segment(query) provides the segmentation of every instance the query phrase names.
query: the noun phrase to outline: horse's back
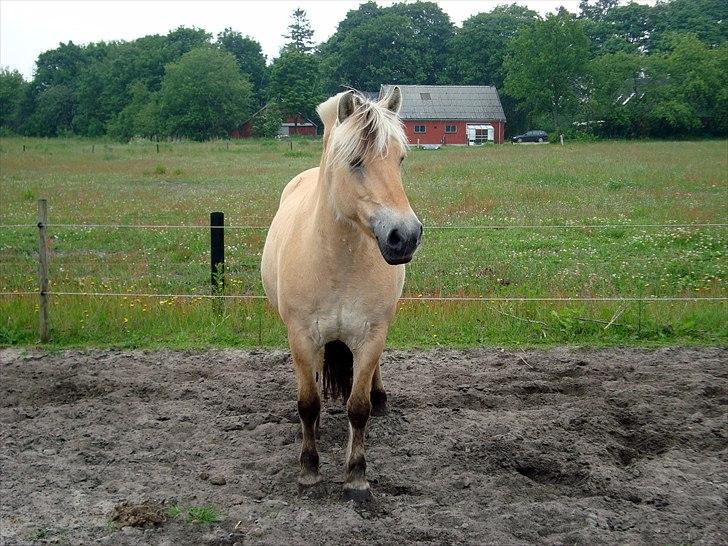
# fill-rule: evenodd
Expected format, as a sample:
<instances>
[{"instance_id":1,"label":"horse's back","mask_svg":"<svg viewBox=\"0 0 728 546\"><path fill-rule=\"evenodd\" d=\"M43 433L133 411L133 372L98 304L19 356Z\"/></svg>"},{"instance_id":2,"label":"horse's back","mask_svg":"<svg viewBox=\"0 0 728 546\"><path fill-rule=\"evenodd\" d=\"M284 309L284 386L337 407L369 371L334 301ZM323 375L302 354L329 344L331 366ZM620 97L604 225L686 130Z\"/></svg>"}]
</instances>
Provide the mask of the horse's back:
<instances>
[{"instance_id":1,"label":"horse's back","mask_svg":"<svg viewBox=\"0 0 728 546\"><path fill-rule=\"evenodd\" d=\"M300 228L299 224L313 212L311 196L317 183L319 167L305 170L294 178L283 189L279 203L279 207L273 219L267 235L262 257L261 268L261 274L265 292L271 304L277 309L278 262L282 250Z\"/></svg>"}]
</instances>

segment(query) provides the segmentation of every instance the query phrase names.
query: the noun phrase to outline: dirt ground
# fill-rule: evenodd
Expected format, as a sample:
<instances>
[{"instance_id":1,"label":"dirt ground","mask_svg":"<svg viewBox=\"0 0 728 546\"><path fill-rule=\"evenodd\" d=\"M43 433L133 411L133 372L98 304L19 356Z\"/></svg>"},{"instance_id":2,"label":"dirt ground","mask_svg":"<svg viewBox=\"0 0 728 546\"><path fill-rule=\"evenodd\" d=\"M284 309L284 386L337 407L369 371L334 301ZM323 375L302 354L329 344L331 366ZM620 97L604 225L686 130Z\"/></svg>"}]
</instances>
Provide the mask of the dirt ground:
<instances>
[{"instance_id":1,"label":"dirt ground","mask_svg":"<svg viewBox=\"0 0 728 546\"><path fill-rule=\"evenodd\" d=\"M462 351L386 352L382 368L391 406L388 416L371 419L367 437L368 472L375 498L365 505L340 500L347 424L341 401L325 404L319 448L326 487L320 496L298 495L296 480L300 436L290 358L286 352L224 350L200 352L91 350L48 353L7 349L0 352L1 387L0 534L3 544L52 543L89 544L392 544L396 543L469 544L716 544L728 541L728 349L556 350L519 352L490 349ZM188 522L185 510L213 505L221 517L217 523ZM184 510L174 518L173 506Z\"/></svg>"}]
</instances>

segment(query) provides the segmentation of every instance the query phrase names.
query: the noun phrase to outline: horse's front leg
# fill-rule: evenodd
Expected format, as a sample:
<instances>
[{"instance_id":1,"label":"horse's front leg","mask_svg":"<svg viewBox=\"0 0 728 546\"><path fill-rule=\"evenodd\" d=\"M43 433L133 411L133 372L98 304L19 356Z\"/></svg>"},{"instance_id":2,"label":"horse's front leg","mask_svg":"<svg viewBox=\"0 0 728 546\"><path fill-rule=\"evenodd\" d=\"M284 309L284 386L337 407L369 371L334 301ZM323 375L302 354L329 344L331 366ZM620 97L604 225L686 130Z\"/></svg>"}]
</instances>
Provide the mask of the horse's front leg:
<instances>
[{"instance_id":1,"label":"horse's front leg","mask_svg":"<svg viewBox=\"0 0 728 546\"><path fill-rule=\"evenodd\" d=\"M308 336L303 332L293 333L289 332L289 340L298 386L298 410L302 428L302 444L300 456L300 471L298 482L300 490L312 487L322 481L319 471L319 455L316 448L316 438L321 405L319 392L315 377L317 365L318 352Z\"/></svg>"},{"instance_id":2,"label":"horse's front leg","mask_svg":"<svg viewBox=\"0 0 728 546\"><path fill-rule=\"evenodd\" d=\"M370 396L372 388L372 381L384 346L386 331L378 332L368 339L361 348L354 353L354 374L352 391L347 403L347 409L350 427L350 433L346 461L346 474L344 488L344 499L366 500L371 497L370 487L366 477L366 466L364 442L365 429L369 418L372 407Z\"/></svg>"}]
</instances>

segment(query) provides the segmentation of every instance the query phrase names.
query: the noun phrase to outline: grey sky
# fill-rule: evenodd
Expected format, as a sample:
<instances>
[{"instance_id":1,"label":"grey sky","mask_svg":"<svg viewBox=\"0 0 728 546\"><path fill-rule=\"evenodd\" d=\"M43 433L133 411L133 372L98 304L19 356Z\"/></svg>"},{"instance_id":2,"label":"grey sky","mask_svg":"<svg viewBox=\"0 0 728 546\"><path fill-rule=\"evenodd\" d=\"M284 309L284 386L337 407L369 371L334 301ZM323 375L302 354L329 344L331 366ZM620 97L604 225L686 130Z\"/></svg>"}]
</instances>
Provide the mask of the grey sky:
<instances>
[{"instance_id":1,"label":"grey sky","mask_svg":"<svg viewBox=\"0 0 728 546\"><path fill-rule=\"evenodd\" d=\"M250 36L260 42L269 61L277 55L285 40L282 36L285 32L293 10L299 6L306 10L315 33L314 38L317 43L326 40L335 30L348 11L357 7L362 1L285 0L275 1L239 1L105 0L101 1L33 0L0 0L0 66L18 69L28 80L32 77L35 60L40 53L70 40L78 44L101 41L130 40L149 34L163 34L180 26L196 26L216 35L227 26ZM574 13L578 11L579 0L441 0L437 2L458 26L467 18L476 13L490 10L498 4L516 3L526 5L542 14L553 11L562 5ZM391 5L393 1L380 1L379 5ZM639 0L643 3L655 4L655 0Z\"/></svg>"}]
</instances>

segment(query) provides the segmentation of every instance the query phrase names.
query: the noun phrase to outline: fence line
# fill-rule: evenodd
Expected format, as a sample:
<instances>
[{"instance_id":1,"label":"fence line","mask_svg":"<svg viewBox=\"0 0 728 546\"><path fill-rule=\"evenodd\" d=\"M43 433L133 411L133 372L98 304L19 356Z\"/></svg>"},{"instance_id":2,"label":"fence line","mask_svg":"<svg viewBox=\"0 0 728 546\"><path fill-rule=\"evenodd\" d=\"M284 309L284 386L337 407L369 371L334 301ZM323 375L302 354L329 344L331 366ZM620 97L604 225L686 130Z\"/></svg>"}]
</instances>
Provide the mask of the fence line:
<instances>
[{"instance_id":1,"label":"fence line","mask_svg":"<svg viewBox=\"0 0 728 546\"><path fill-rule=\"evenodd\" d=\"M689 223L685 224L601 224L579 225L565 224L557 225L535 224L490 224L469 226L465 225L439 225L425 226L427 230L489 230L512 229L589 229L612 228L633 228L637 229L648 228L724 228L728 227L728 223ZM49 223L44 225L49 228L110 228L162 229L242 229L257 230L268 229L269 225L229 225L221 226L199 225L166 225L144 224L59 224ZM0 229L38 228L38 224L0 224Z\"/></svg>"},{"instance_id":2,"label":"fence line","mask_svg":"<svg viewBox=\"0 0 728 546\"><path fill-rule=\"evenodd\" d=\"M40 296L40 342L48 341L48 300L50 296L70 296L103 297L183 299L212 299L216 313L223 315L222 300L264 300L266 296L257 294L224 294L224 229L268 230L268 225L224 225L224 212L211 212L209 225L88 223L84 224L49 223L47 216L47 203L45 199L38 199L38 216L36 224L0 224L0 229L16 229L37 228L39 232L39 291L0 292L0 297L25 296ZM124 292L101 292L49 291L48 286L48 249L47 228L100 229L197 229L210 230L211 281L213 294L134 293ZM627 296L563 297L533 297L443 296L406 296L399 298L399 302L492 302L634 302L645 303L668 302L727 302L728 296L647 297ZM532 224L433 225L427 230L487 230L520 229L547 230L620 228L624 229L675 228L692 229L728 227L728 223L614 224L605 223L580 225L570 224L545 225ZM261 216L249 216L250 220L257 221ZM617 319L615 315L608 327Z\"/></svg>"},{"instance_id":3,"label":"fence line","mask_svg":"<svg viewBox=\"0 0 728 546\"><path fill-rule=\"evenodd\" d=\"M588 297L523 297L453 296L402 296L399 301L478 302L646 302L717 301L728 301L728 296L710 296L702 297L698 296L672 297L622 297L618 296ZM192 298L219 299L264 300L267 296L261 295L234 295L151 293L82 292L60 292L48 291L47 296L78 296L144 298ZM14 292L0 292L0 296L17 296L38 295L38 291L18 291Z\"/></svg>"}]
</instances>

